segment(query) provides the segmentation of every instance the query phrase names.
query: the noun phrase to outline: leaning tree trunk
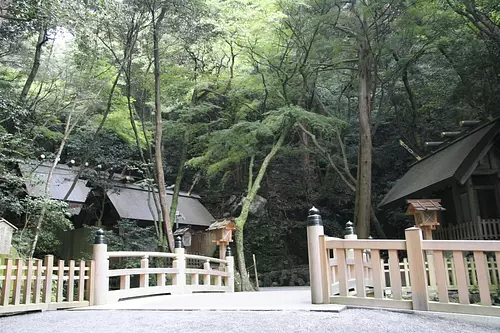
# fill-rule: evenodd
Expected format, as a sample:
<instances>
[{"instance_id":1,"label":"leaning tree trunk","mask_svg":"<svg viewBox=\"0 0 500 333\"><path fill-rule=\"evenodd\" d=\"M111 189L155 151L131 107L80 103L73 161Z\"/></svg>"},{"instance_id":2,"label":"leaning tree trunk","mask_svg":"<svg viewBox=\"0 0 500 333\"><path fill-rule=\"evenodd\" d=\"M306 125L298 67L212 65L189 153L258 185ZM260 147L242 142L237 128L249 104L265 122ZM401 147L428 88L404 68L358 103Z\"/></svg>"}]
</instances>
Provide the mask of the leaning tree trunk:
<instances>
[{"instance_id":1,"label":"leaning tree trunk","mask_svg":"<svg viewBox=\"0 0 500 333\"><path fill-rule=\"evenodd\" d=\"M359 238L368 238L370 233L371 197L371 189L372 145L370 121L371 107L371 53L368 41L364 40L360 42L358 68L359 81L358 102L360 129L360 134L357 177L356 188L355 213L356 231Z\"/></svg>"},{"instance_id":2,"label":"leaning tree trunk","mask_svg":"<svg viewBox=\"0 0 500 333\"><path fill-rule=\"evenodd\" d=\"M249 170L249 189L244 201L240 215L236 220L237 231L235 236L236 240L237 260L241 278L241 285L242 291L253 291L254 289L250 281L246 266L244 250L244 226L247 221L251 204L252 204L257 194L266 171L271 161L283 144L286 136L290 127L286 126L282 131L279 138L265 158L254 181L252 182L252 171L253 157Z\"/></svg>"},{"instance_id":3,"label":"leaning tree trunk","mask_svg":"<svg viewBox=\"0 0 500 333\"><path fill-rule=\"evenodd\" d=\"M19 99L22 103L26 100L27 96L37 74L40 65L40 61L41 57L43 44L44 44L48 41L47 34L47 29L45 25L40 28L36 46L34 58L31 70L21 92Z\"/></svg>"}]
</instances>

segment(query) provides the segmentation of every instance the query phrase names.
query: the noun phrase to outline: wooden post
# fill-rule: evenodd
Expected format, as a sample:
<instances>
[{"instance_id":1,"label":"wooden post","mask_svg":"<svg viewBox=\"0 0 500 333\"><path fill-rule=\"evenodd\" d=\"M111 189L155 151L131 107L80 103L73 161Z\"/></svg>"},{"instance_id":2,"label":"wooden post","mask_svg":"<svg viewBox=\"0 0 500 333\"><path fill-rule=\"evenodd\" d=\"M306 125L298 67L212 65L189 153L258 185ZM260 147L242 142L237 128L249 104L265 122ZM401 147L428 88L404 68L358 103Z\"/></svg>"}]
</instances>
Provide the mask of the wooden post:
<instances>
[{"instance_id":1,"label":"wooden post","mask_svg":"<svg viewBox=\"0 0 500 333\"><path fill-rule=\"evenodd\" d=\"M144 274L140 274L140 287L143 288L149 287L149 274L145 274L144 272ZM148 269L149 267L149 260L147 255L146 255L142 257L140 263L141 269Z\"/></svg>"},{"instance_id":2,"label":"wooden post","mask_svg":"<svg viewBox=\"0 0 500 333\"><path fill-rule=\"evenodd\" d=\"M426 253L427 267L428 271L429 283L431 287L435 287L437 285L436 283L435 268L434 264L433 251L431 250L427 250ZM424 240L431 240L433 239L432 230L430 226L421 226L422 231Z\"/></svg>"},{"instance_id":3,"label":"wooden post","mask_svg":"<svg viewBox=\"0 0 500 333\"><path fill-rule=\"evenodd\" d=\"M179 235L175 241L175 253L177 254L177 258L175 262L178 272L175 280L177 292L180 294L185 294L186 278L186 263L185 250L182 246L182 241Z\"/></svg>"},{"instance_id":4,"label":"wooden post","mask_svg":"<svg viewBox=\"0 0 500 333\"><path fill-rule=\"evenodd\" d=\"M234 258L232 254L231 249L230 247L227 247L226 252L226 259L228 262L226 269L229 274L229 276L227 280L227 283L229 288L229 292L234 292L235 285L234 268Z\"/></svg>"},{"instance_id":5,"label":"wooden post","mask_svg":"<svg viewBox=\"0 0 500 333\"><path fill-rule=\"evenodd\" d=\"M1 301L0 305L5 306L9 305L10 301L10 297L12 274L12 259L6 259L5 261L5 265L6 267L4 271L4 281L2 286L2 290Z\"/></svg>"},{"instance_id":6,"label":"wooden post","mask_svg":"<svg viewBox=\"0 0 500 333\"><path fill-rule=\"evenodd\" d=\"M19 305L21 301L21 289L22 285L23 265L23 260L21 259L16 259L16 279L14 282L14 292L12 298L14 305Z\"/></svg>"},{"instance_id":7,"label":"wooden post","mask_svg":"<svg viewBox=\"0 0 500 333\"><path fill-rule=\"evenodd\" d=\"M53 263L54 257L51 255L46 255L44 260L45 274L45 280L43 286L43 294L42 299L44 303L50 303L52 294L52 281L53 267Z\"/></svg>"},{"instance_id":8,"label":"wooden post","mask_svg":"<svg viewBox=\"0 0 500 333\"><path fill-rule=\"evenodd\" d=\"M422 238L421 229L414 227L405 230L407 252L410 269L410 273L412 297L413 310L428 311L429 309L427 288L426 269L422 249Z\"/></svg>"},{"instance_id":9,"label":"wooden post","mask_svg":"<svg viewBox=\"0 0 500 333\"><path fill-rule=\"evenodd\" d=\"M24 304L28 304L31 303L32 286L33 276L33 261L32 259L28 259L26 263L27 267L26 278L24 286L24 290L23 301Z\"/></svg>"},{"instance_id":10,"label":"wooden post","mask_svg":"<svg viewBox=\"0 0 500 333\"><path fill-rule=\"evenodd\" d=\"M309 211L307 231L308 250L309 268L311 292L311 300L312 304L321 304L328 303L330 300L323 300L322 281L323 278L327 278L327 276L322 276L320 246L320 241L319 236L324 235L324 229L321 217L317 208L313 207Z\"/></svg>"},{"instance_id":11,"label":"wooden post","mask_svg":"<svg viewBox=\"0 0 500 333\"><path fill-rule=\"evenodd\" d=\"M96 235L93 247L93 260L95 261L94 288L94 305L101 305L107 303L107 295L109 288L109 281L108 274L109 264L107 252L107 246L105 242L103 229L99 229L96 233ZM69 283L73 283L73 281L69 281Z\"/></svg>"},{"instance_id":12,"label":"wooden post","mask_svg":"<svg viewBox=\"0 0 500 333\"><path fill-rule=\"evenodd\" d=\"M253 254L254 273L255 273L256 290L258 291L259 289L259 282L257 269L256 260L255 254Z\"/></svg>"},{"instance_id":13,"label":"wooden post","mask_svg":"<svg viewBox=\"0 0 500 333\"><path fill-rule=\"evenodd\" d=\"M204 286L208 286L211 285L211 276L209 273L210 269L211 269L210 265L210 261L207 260L204 264L204 270L206 271L204 274Z\"/></svg>"}]
</instances>

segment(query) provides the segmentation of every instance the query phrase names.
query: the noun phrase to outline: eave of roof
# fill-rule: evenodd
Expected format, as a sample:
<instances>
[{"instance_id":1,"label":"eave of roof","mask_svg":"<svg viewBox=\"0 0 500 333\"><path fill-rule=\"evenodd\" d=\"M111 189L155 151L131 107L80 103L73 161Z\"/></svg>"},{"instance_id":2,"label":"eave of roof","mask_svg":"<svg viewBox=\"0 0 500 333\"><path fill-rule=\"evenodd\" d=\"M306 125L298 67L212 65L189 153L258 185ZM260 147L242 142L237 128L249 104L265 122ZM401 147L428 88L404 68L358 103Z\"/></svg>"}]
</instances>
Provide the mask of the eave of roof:
<instances>
[{"instance_id":1,"label":"eave of roof","mask_svg":"<svg viewBox=\"0 0 500 333\"><path fill-rule=\"evenodd\" d=\"M500 129L500 121L496 120L486 123L456 138L412 165L405 175L399 179L386 195L378 206L385 206L405 198L415 197L420 192L436 187L440 187L454 180L460 183L464 183L474 168L474 164L489 148Z\"/></svg>"}]
</instances>

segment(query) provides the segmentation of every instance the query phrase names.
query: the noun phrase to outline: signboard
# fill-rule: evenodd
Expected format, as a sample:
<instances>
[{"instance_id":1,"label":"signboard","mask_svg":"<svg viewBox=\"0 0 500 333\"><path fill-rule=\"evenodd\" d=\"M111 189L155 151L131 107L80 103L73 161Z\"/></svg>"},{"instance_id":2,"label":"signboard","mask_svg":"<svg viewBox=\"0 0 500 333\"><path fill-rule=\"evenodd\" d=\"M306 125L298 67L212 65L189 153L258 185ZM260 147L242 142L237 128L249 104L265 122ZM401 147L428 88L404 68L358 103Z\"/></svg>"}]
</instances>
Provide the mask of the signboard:
<instances>
[{"instance_id":1,"label":"signboard","mask_svg":"<svg viewBox=\"0 0 500 333\"><path fill-rule=\"evenodd\" d=\"M0 254L9 254L10 252L11 243L12 239L12 234L14 230L10 225L0 220Z\"/></svg>"}]
</instances>

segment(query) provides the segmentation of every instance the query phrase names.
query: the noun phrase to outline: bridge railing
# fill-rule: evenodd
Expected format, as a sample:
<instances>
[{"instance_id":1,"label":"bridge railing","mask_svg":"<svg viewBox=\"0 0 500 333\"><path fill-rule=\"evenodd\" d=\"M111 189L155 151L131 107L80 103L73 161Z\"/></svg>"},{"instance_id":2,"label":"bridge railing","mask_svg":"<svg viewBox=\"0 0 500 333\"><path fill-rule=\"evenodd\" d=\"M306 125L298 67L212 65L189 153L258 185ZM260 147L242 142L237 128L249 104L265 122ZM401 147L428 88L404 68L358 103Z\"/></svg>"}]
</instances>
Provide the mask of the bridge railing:
<instances>
[{"instance_id":1,"label":"bridge railing","mask_svg":"<svg viewBox=\"0 0 500 333\"><path fill-rule=\"evenodd\" d=\"M88 306L92 301L92 276L94 268L94 261L77 263L73 260L66 261L60 260L54 262L53 255L46 255L43 260L37 259L7 259L0 263L0 314L18 312L38 310L53 310L67 308Z\"/></svg>"},{"instance_id":2,"label":"bridge railing","mask_svg":"<svg viewBox=\"0 0 500 333\"><path fill-rule=\"evenodd\" d=\"M404 240L341 239L324 236L320 217L316 210L309 216L308 231L309 257L312 302L316 304L333 303L360 306L368 306L426 311L448 312L495 316L500 316L500 303L498 298L500 275L500 241L457 241L423 240L421 230L415 227L406 229Z\"/></svg>"},{"instance_id":3,"label":"bridge railing","mask_svg":"<svg viewBox=\"0 0 500 333\"><path fill-rule=\"evenodd\" d=\"M234 259L230 252L226 254L226 260L196 255L186 254L181 246L176 247L174 253L129 251L108 251L101 232L96 238L93 255L95 263L94 288L93 304L98 305L114 302L127 298L163 294L183 294L197 292L234 292ZM110 261L118 258L140 258L140 268L110 269ZM193 267L198 262L204 262L200 267ZM191 263L188 268L187 262Z\"/></svg>"}]
</instances>

